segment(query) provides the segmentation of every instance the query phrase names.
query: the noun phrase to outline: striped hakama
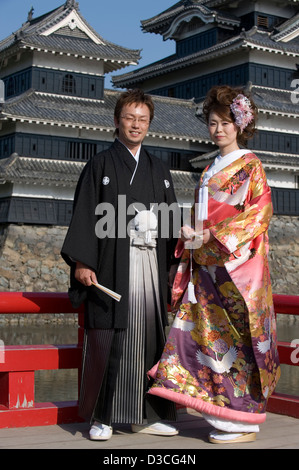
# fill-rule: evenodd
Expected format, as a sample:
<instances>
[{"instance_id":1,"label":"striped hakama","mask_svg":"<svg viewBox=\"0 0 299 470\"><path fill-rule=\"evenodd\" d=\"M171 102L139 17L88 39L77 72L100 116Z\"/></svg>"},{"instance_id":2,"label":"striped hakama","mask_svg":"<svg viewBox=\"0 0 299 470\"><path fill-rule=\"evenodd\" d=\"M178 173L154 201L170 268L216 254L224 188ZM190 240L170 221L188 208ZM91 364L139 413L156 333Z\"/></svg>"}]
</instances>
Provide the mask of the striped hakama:
<instances>
[{"instance_id":1,"label":"striped hakama","mask_svg":"<svg viewBox=\"0 0 299 470\"><path fill-rule=\"evenodd\" d=\"M159 295L159 285L156 249L156 232L151 231L151 239L147 240L140 232L131 229L130 236L130 278L128 329L90 329L85 331L82 378L79 402L79 415L91 422L95 420L109 425L113 423L143 423L146 418L149 422L161 419L175 419L175 407L173 403L156 397L148 397L145 401L145 394L150 382L146 373L160 358L165 342L165 336L161 316Z\"/></svg>"}]
</instances>

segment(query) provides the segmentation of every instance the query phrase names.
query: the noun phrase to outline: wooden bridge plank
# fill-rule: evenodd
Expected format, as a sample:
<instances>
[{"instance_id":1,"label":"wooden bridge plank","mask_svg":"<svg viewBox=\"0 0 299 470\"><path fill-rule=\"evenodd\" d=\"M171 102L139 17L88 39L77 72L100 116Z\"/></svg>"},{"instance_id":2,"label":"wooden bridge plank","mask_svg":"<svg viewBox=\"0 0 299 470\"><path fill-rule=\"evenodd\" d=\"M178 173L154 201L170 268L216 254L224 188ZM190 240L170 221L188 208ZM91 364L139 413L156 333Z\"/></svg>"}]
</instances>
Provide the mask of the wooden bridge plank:
<instances>
[{"instance_id":1,"label":"wooden bridge plank","mask_svg":"<svg viewBox=\"0 0 299 470\"><path fill-rule=\"evenodd\" d=\"M176 425L180 432L178 436L170 437L151 436L142 434L138 435L131 433L129 426L121 425L115 427L113 437L109 441L101 442L89 441L88 436L89 425L85 423L75 423L63 425L8 429L0 429L0 449L101 449L108 455L119 452L115 455L121 455L122 450L132 450L149 449L151 454L158 454L158 450L167 450L170 455L174 455L179 449L181 453L185 449L186 454L192 454L200 449L219 449L223 448L254 449L299 449L299 419L268 413L266 422L262 425L256 441L252 443L233 445L218 445L210 444L207 440L207 436L211 428L199 413L189 410L180 413ZM98 463L101 463L101 454L97 454ZM200 454L196 453L198 465ZM146 455L146 451L138 455Z\"/></svg>"}]
</instances>

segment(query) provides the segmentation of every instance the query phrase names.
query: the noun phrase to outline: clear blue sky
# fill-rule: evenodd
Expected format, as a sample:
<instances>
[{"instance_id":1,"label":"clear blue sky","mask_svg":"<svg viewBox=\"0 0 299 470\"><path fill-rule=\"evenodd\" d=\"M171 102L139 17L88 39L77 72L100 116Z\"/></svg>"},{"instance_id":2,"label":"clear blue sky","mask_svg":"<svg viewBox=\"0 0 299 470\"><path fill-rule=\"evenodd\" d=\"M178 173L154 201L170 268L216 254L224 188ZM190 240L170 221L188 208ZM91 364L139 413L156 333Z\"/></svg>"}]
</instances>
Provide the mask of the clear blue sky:
<instances>
[{"instance_id":1,"label":"clear blue sky","mask_svg":"<svg viewBox=\"0 0 299 470\"><path fill-rule=\"evenodd\" d=\"M94 29L105 39L119 45L133 49L142 49L141 54L142 58L137 67L128 67L114 73L114 75L128 72L138 67L141 67L174 53L175 49L175 42L170 40L164 41L162 36L151 33L144 33L141 29L141 20L148 19L165 10L176 3L176 0L79 0L79 4L80 12ZM0 39L3 39L19 28L22 24L26 22L28 13L33 5L34 11L34 18L54 9L65 3L65 0L0 0ZM112 88L110 81L110 77L106 75L105 84L105 88Z\"/></svg>"}]
</instances>

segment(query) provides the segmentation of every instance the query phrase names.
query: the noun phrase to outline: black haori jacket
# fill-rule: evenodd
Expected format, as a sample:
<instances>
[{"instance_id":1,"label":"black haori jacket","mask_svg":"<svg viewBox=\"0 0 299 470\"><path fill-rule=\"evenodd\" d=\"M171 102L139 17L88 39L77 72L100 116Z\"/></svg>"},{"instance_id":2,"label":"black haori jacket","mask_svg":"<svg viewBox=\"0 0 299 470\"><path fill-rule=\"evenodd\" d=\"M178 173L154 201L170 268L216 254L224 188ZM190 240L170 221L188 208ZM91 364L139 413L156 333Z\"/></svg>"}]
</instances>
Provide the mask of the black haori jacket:
<instances>
[{"instance_id":1,"label":"black haori jacket","mask_svg":"<svg viewBox=\"0 0 299 470\"><path fill-rule=\"evenodd\" d=\"M69 297L75 309L85 301L85 328L126 328L128 317L129 269L129 237L127 233L127 225L134 215L127 215L127 208L132 204L143 203L148 210L152 204L166 203L177 211L174 218L170 210L169 237L157 237L157 254L160 284L160 300L164 325L168 325L167 314L167 275L177 239L173 235L178 235L178 211L171 174L162 161L152 156L142 147L136 172L132 184L130 183L137 162L122 143L116 140L109 149L94 156L86 165L79 179L75 194L72 219L60 254L71 267ZM75 260L83 263L95 271L99 283L121 295L122 299L118 302L94 286L86 287L74 279ZM161 232L161 216L165 227L165 213L159 212L159 232ZM99 232L107 234L104 238L98 238ZM173 221L176 225L173 229Z\"/></svg>"}]
</instances>

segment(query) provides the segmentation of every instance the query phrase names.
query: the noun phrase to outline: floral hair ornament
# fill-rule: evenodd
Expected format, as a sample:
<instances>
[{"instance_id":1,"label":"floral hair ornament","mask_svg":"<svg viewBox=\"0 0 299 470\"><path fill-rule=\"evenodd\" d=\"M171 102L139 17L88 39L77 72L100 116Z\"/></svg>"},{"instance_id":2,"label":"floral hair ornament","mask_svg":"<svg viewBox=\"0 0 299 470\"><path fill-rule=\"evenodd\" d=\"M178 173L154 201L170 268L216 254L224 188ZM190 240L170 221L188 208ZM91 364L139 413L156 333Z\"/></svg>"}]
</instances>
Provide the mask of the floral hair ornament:
<instances>
[{"instance_id":1,"label":"floral hair ornament","mask_svg":"<svg viewBox=\"0 0 299 470\"><path fill-rule=\"evenodd\" d=\"M254 118L250 101L247 97L242 94L238 94L236 98L235 97L230 107L231 110L234 115L236 125L240 128L241 132L247 127L249 123L251 123Z\"/></svg>"}]
</instances>

